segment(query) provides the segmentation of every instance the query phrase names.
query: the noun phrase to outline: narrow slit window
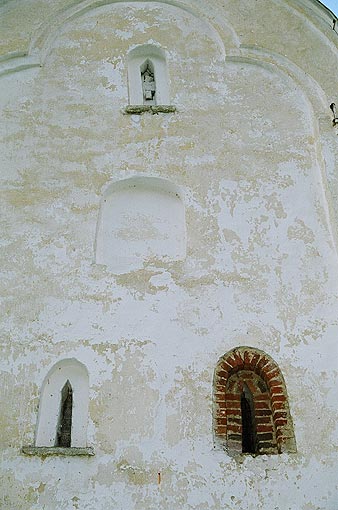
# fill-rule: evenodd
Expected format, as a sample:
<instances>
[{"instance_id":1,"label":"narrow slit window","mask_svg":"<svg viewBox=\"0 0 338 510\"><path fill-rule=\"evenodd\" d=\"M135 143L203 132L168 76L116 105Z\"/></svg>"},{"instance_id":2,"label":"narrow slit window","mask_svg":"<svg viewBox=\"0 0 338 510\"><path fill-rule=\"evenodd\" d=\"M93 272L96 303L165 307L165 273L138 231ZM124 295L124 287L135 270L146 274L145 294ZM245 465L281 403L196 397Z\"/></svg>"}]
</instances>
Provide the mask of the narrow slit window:
<instances>
[{"instance_id":1,"label":"narrow slit window","mask_svg":"<svg viewBox=\"0 0 338 510\"><path fill-rule=\"evenodd\" d=\"M56 442L55 446L62 447L71 447L71 436L72 420L73 398L73 393L72 388L68 379L61 391L61 398L59 419L56 438Z\"/></svg>"},{"instance_id":2,"label":"narrow slit window","mask_svg":"<svg viewBox=\"0 0 338 510\"><path fill-rule=\"evenodd\" d=\"M256 431L255 418L254 403L252 394L245 383L241 396L241 403L242 425L242 453L256 453Z\"/></svg>"}]
</instances>

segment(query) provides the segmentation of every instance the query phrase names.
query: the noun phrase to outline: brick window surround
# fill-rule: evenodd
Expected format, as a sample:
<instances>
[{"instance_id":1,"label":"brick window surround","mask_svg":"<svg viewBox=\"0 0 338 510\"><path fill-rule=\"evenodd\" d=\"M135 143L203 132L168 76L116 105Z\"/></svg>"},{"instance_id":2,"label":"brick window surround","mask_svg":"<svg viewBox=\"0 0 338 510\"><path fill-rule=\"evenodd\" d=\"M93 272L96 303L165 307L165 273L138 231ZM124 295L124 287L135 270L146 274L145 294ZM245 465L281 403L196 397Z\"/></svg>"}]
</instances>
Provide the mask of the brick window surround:
<instances>
[{"instance_id":1,"label":"brick window surround","mask_svg":"<svg viewBox=\"0 0 338 510\"><path fill-rule=\"evenodd\" d=\"M244 453L261 454L293 453L297 450L284 379L278 366L273 359L262 351L249 347L238 347L227 353L219 359L214 373L213 396L213 422L215 446L219 446L224 449L230 454L239 454ZM251 446L247 447L248 441Z\"/></svg>"}]
</instances>

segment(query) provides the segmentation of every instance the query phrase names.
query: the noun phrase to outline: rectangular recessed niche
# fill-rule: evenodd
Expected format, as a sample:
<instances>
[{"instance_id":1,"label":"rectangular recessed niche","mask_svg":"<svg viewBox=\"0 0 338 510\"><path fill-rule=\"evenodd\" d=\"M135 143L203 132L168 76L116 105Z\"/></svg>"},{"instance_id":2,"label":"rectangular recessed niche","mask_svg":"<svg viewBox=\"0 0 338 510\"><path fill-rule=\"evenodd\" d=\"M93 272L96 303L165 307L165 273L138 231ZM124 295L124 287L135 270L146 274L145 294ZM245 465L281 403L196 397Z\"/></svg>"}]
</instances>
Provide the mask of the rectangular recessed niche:
<instances>
[{"instance_id":1,"label":"rectangular recessed niche","mask_svg":"<svg viewBox=\"0 0 338 510\"><path fill-rule=\"evenodd\" d=\"M138 269L155 259L163 262L181 260L185 259L186 251L186 234L184 205L177 188L168 181L159 178L145 177L136 177L112 183L104 195L98 222L96 245L96 262L107 265L116 275Z\"/></svg>"},{"instance_id":2,"label":"rectangular recessed niche","mask_svg":"<svg viewBox=\"0 0 338 510\"><path fill-rule=\"evenodd\" d=\"M140 115L147 112L154 114L163 113L172 113L176 111L176 108L170 104L169 89L169 79L167 67L166 56L164 50L157 45L153 44L146 44L137 46L131 49L128 54L128 77L129 105L123 109L123 113L127 114Z\"/></svg>"}]
</instances>

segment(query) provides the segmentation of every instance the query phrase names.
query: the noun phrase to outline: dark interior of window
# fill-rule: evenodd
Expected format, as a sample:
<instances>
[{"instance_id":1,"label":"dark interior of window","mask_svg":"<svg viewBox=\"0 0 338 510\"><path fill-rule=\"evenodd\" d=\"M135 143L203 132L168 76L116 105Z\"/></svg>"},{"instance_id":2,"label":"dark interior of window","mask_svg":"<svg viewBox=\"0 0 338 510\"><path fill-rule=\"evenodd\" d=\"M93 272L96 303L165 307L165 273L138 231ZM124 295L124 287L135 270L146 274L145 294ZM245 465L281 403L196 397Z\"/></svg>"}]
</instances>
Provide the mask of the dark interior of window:
<instances>
[{"instance_id":1,"label":"dark interior of window","mask_svg":"<svg viewBox=\"0 0 338 510\"><path fill-rule=\"evenodd\" d=\"M71 447L71 431L72 421L73 393L72 388L68 379L61 392L61 399L59 419L55 446L62 447Z\"/></svg>"},{"instance_id":2,"label":"dark interior of window","mask_svg":"<svg viewBox=\"0 0 338 510\"><path fill-rule=\"evenodd\" d=\"M244 385L241 397L241 402L242 424L242 453L256 453L256 434L255 417L254 408L253 397L247 385Z\"/></svg>"}]
</instances>

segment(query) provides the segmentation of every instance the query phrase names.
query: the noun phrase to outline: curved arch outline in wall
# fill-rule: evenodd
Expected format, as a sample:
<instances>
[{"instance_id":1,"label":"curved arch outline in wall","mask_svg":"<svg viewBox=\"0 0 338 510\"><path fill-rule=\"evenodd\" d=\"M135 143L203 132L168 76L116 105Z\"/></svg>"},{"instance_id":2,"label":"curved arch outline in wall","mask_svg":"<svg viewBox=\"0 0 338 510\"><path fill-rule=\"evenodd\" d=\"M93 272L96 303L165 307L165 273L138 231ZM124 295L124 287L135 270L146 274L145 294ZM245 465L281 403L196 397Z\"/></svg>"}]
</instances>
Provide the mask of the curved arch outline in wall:
<instances>
[{"instance_id":1,"label":"curved arch outline in wall","mask_svg":"<svg viewBox=\"0 0 338 510\"><path fill-rule=\"evenodd\" d=\"M124 3L143 3L168 5L182 10L197 18L207 25L219 47L223 56L225 55L225 47L224 40L228 47L239 47L239 41L238 37L231 25L220 15L210 15L210 8L207 9L203 6L190 5L190 1L174 0L130 0L129 2L125 0L86 0L65 9L62 9L51 17L42 26L32 41L29 48L28 54L35 58L42 65L52 46L53 42L64 25L90 11L108 5ZM219 20L216 24L215 19Z\"/></svg>"},{"instance_id":2,"label":"curved arch outline in wall","mask_svg":"<svg viewBox=\"0 0 338 510\"><path fill-rule=\"evenodd\" d=\"M240 51L234 54L230 52L226 58L227 61L240 62L245 62L255 65L264 66L272 72L279 72L284 78L294 83L308 101L310 106L315 114L322 114L327 108L327 101L325 93L318 83L314 79L286 57L278 53L273 52L257 46L241 46Z\"/></svg>"},{"instance_id":3,"label":"curved arch outline in wall","mask_svg":"<svg viewBox=\"0 0 338 510\"><path fill-rule=\"evenodd\" d=\"M127 178L109 183L103 194L98 217L94 250L96 263L106 265L114 274L121 274L140 269L153 260L165 263L184 260L186 255L186 237L185 208L181 190L175 185L166 179L141 175Z\"/></svg>"},{"instance_id":4,"label":"curved arch outline in wall","mask_svg":"<svg viewBox=\"0 0 338 510\"><path fill-rule=\"evenodd\" d=\"M333 225L334 209L332 205L332 200L325 167L320 139L319 119L325 116L329 116L329 103L325 93L316 80L306 73L294 63L282 55L268 51L265 49L257 47L246 47L242 46L239 52L227 55L226 61L240 64L245 63L262 67L274 73L279 73L283 80L290 82L293 88L296 87L299 92L308 106L311 119L311 128L315 141L316 160L319 170L319 176L323 198L323 206L325 211L328 227L336 254L338 260L338 234ZM330 121L327 128L331 128Z\"/></svg>"},{"instance_id":5,"label":"curved arch outline in wall","mask_svg":"<svg viewBox=\"0 0 338 510\"><path fill-rule=\"evenodd\" d=\"M233 28L214 9L210 12L209 7L191 5L191 1L177 0L158 0L158 2L149 1L149 4L156 3L173 6L188 12L207 23L217 40L222 53L225 58L225 47L229 51L226 59L230 61L247 62L258 65L264 65L270 68L275 68L294 81L296 85L306 96L307 101L311 104L313 112L312 118L315 136L319 133L318 118L326 116L331 119L331 113L329 109L329 101L319 83L312 78L296 65L283 56L258 47L240 47L240 41ZM88 0L79 2L71 7L61 10L43 24L39 32L32 41L28 54L18 53L6 55L0 59L0 75L33 67L40 66L51 47L55 38L65 24L96 8L117 3L124 3L124 0ZM323 194L329 228L338 259L338 233L333 226L332 219L335 215L333 203L333 199L330 194L322 151L318 135L316 141L317 162L320 168ZM323 12L327 18L328 14L318 1L318 12ZM291 0L287 3L289 9L296 9L299 16L299 9L290 5ZM299 0L292 2L296 5L303 5L303 0ZM330 119L327 124L331 127ZM132 0L136 3L140 0ZM315 29L320 30L314 25Z\"/></svg>"},{"instance_id":6,"label":"curved arch outline in wall","mask_svg":"<svg viewBox=\"0 0 338 510\"><path fill-rule=\"evenodd\" d=\"M213 389L213 427L215 446L219 446L230 454L247 453L261 454L272 453L296 453L296 444L292 420L289 407L286 386L283 376L276 362L264 352L253 347L243 346L232 349L222 356L218 361L214 372ZM253 417L244 416L243 400L251 401ZM246 448L248 441L250 434L252 442L249 452ZM251 399L248 399L245 391L248 386L251 395Z\"/></svg>"},{"instance_id":7,"label":"curved arch outline in wall","mask_svg":"<svg viewBox=\"0 0 338 510\"><path fill-rule=\"evenodd\" d=\"M151 4L160 4L171 6L190 14L202 22L207 25L208 29L219 48L223 59L225 56L225 47L230 48L238 48L240 43L238 37L232 26L228 23L220 13L210 13L210 8L203 5L198 7L190 2L183 0L130 0L129 2L125 0L87 0L83 1L79 0L75 5L62 9L55 13L42 25L33 38L26 53L20 52L13 52L7 55L0 56L0 75L36 67L42 66L53 45L53 43L64 26L74 20L91 11L108 5L128 3L138 3L145 2Z\"/></svg>"},{"instance_id":8,"label":"curved arch outline in wall","mask_svg":"<svg viewBox=\"0 0 338 510\"><path fill-rule=\"evenodd\" d=\"M335 16L333 12L320 0L284 0L284 6L288 11L293 13L293 15L304 19L304 14L307 13L307 21L316 32L322 32L322 28L326 28L330 27L330 35L335 32L332 28L332 23ZM280 0L272 0L275 4L280 5Z\"/></svg>"},{"instance_id":9,"label":"curved arch outline in wall","mask_svg":"<svg viewBox=\"0 0 338 510\"><path fill-rule=\"evenodd\" d=\"M38 418L36 431L35 444L38 447L48 447L61 446L58 443L58 435L60 431L60 416L62 412L62 394L66 384L71 388L72 394L71 435L70 447L86 447L87 437L87 428L89 397L89 377L87 369L83 364L74 358L59 360L49 371L41 387Z\"/></svg>"},{"instance_id":10,"label":"curved arch outline in wall","mask_svg":"<svg viewBox=\"0 0 338 510\"><path fill-rule=\"evenodd\" d=\"M33 38L26 52L13 52L0 56L0 75L5 74L43 65L45 59L49 52L54 40L64 25L90 11L100 7L116 3L126 3L126 0L79 0L73 5L59 10L42 23L36 34ZM159 0L155 2L151 0L129 0L135 3L142 1L148 3L167 4L187 12L208 24L209 28L213 32L224 57L225 49L232 50L240 47L240 40L233 27L224 17L224 13L204 2L197 5L188 0ZM329 24L332 20L330 11L318 0L312 0L311 7L302 0L285 0L285 5L289 10L293 10L298 17L306 8L307 12L315 14L311 17L311 25L314 30L322 32L315 23L319 18L322 27L324 21Z\"/></svg>"}]
</instances>

